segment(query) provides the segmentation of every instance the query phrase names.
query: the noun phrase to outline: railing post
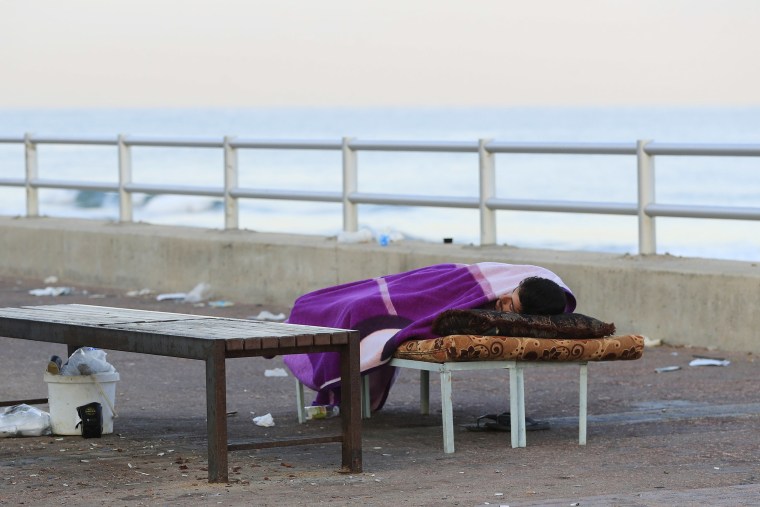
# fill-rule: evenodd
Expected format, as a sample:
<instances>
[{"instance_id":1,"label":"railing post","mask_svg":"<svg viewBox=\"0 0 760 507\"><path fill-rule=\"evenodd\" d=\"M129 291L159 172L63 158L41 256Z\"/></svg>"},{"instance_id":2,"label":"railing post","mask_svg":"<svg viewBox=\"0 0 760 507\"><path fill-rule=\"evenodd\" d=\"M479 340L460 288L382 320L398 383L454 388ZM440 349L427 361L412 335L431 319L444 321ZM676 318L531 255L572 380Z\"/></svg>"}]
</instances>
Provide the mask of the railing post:
<instances>
[{"instance_id":1,"label":"railing post","mask_svg":"<svg viewBox=\"0 0 760 507\"><path fill-rule=\"evenodd\" d=\"M38 163L36 145L32 139L31 133L26 133L24 138L25 148L25 169L26 199L26 211L27 217L35 217L39 216L39 192L37 188L32 186L31 182L37 180L38 176Z\"/></svg>"},{"instance_id":2,"label":"railing post","mask_svg":"<svg viewBox=\"0 0 760 507\"><path fill-rule=\"evenodd\" d=\"M656 236L655 219L646 214L646 207L655 201L655 186L654 157L646 153L646 146L652 140L637 140L637 147L638 196L638 221L639 243L639 254L656 254Z\"/></svg>"},{"instance_id":3,"label":"railing post","mask_svg":"<svg viewBox=\"0 0 760 507\"><path fill-rule=\"evenodd\" d=\"M486 146L492 139L480 139L478 152L479 154L479 201L480 223L480 245L492 245L496 243L496 211L487 207L487 201L495 196L495 162L494 155L487 150Z\"/></svg>"},{"instance_id":4,"label":"railing post","mask_svg":"<svg viewBox=\"0 0 760 507\"><path fill-rule=\"evenodd\" d=\"M132 180L131 148L127 145L124 134L118 134L118 153L119 175L119 212L120 222L125 223L133 222L133 206L131 193L125 188Z\"/></svg>"},{"instance_id":5,"label":"railing post","mask_svg":"<svg viewBox=\"0 0 760 507\"><path fill-rule=\"evenodd\" d=\"M224 141L224 199L225 221L225 229L239 229L239 212L238 199L230 194L232 190L238 187L238 156L237 149L230 145L233 137L229 136L225 136Z\"/></svg>"},{"instance_id":6,"label":"railing post","mask_svg":"<svg viewBox=\"0 0 760 507\"><path fill-rule=\"evenodd\" d=\"M356 192L358 188L358 172L357 155L355 151L350 148L349 143L354 139L349 137L343 137L342 142L343 187L342 192L343 224L343 230L347 232L356 232L358 229L358 206L349 201L349 197L352 193Z\"/></svg>"}]
</instances>

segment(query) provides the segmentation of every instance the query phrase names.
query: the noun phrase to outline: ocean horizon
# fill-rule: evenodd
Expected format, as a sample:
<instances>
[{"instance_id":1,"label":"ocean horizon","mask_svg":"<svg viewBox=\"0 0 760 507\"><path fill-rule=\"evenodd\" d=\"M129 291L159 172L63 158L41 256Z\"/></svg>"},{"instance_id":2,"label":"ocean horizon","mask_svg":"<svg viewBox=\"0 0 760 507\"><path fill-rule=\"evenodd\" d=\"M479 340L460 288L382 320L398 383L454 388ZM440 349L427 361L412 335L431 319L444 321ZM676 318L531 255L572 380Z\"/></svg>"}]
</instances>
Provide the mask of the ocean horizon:
<instances>
[{"instance_id":1,"label":"ocean horizon","mask_svg":"<svg viewBox=\"0 0 760 507\"><path fill-rule=\"evenodd\" d=\"M66 109L0 109L0 136L40 135L74 137L130 135L171 138L220 138L227 136L258 139L333 140L349 137L366 140L438 141L575 142L598 143L615 142L634 143L639 139L679 143L760 144L760 108L521 108L418 108ZM583 155L524 155L500 154L496 156L497 196L507 198L618 202L636 202L636 159L631 156ZM657 203L760 207L760 157L673 157L657 156L655 163ZM637 219L633 217L562 213L498 211L498 243L522 247L628 253L637 253ZM359 152L359 189L363 192L461 196L478 195L478 162L476 154ZM657 252L682 256L755 261L760 260L760 222L745 220L657 218ZM340 151L240 150L239 155L239 185L253 188L338 191L341 187L341 156ZM390 232L406 238L437 242L450 237L456 243L477 244L479 233L478 211L400 206L360 205L359 224L377 234ZM134 182L185 185L222 185L224 156L221 149L135 147L131 150ZM261 231L337 236L343 225L339 204L240 199L240 228ZM38 149L40 179L116 182L118 178L118 156L113 146L41 145ZM223 207L217 198L138 194L134 196L135 221L223 229ZM114 194L66 190L40 189L40 210L42 215L118 220L118 201ZM0 178L24 178L24 151L21 144L0 144ZM24 188L0 187L0 215L15 216L25 214Z\"/></svg>"}]
</instances>

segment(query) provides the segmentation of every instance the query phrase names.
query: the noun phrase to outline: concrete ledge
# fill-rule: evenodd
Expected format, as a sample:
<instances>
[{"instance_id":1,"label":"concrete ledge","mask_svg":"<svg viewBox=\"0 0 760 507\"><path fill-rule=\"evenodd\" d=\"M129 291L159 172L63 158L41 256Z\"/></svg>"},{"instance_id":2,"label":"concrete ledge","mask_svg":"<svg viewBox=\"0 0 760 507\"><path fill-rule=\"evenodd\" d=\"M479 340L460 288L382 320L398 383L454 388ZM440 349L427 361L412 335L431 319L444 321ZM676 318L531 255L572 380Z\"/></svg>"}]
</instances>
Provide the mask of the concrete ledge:
<instances>
[{"instance_id":1,"label":"concrete ledge","mask_svg":"<svg viewBox=\"0 0 760 507\"><path fill-rule=\"evenodd\" d=\"M187 291L200 282L210 283L216 295L233 300L288 305L300 294L323 287L444 262L472 262L488 261L541 265L558 273L579 297L578 312L616 323L619 333L638 333L674 344L715 347L725 350L755 351L760 327L760 312L753 311L760 298L760 268L757 263L659 256L637 256L584 252L576 252L404 242L383 247L375 244L339 244L332 238L313 236L213 230L141 224L125 224L73 219L0 217L1 252L0 271L3 275L41 278L54 274L67 283L90 284L127 290L147 287L160 292Z\"/></svg>"}]
</instances>

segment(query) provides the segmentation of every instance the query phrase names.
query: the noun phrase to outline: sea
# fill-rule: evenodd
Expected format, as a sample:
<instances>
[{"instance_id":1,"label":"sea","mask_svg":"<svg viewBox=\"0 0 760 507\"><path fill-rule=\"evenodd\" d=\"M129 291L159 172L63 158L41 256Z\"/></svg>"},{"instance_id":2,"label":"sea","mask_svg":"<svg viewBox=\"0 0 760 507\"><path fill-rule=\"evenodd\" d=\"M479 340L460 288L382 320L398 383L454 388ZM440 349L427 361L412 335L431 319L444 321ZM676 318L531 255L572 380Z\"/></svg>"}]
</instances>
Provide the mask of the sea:
<instances>
[{"instance_id":1,"label":"sea","mask_svg":"<svg viewBox=\"0 0 760 507\"><path fill-rule=\"evenodd\" d=\"M132 135L192 139L234 137L250 139L303 140L339 140L345 137L367 140L438 141L575 142L591 143L652 141L682 143L760 144L760 108L525 108L310 108L164 109L0 109L0 137L32 134L71 137ZM635 203L637 195L636 157L615 155L545 155L497 154L496 159L496 197L524 199ZM569 213L498 211L497 216L498 244L520 247L636 254L639 247L636 217ZM760 157L657 157L655 163L656 203L760 207ZM476 196L478 191L478 162L476 154L358 152L358 182L360 192L421 195ZM760 221L746 220L693 219L657 217L657 254L754 262L760 260ZM315 150L240 150L239 155L239 185L247 188L340 191L342 170L340 151ZM459 244L479 244L479 220L477 210L403 206L359 205L359 223L376 237L442 242L445 238ZM132 148L133 182L175 185L222 186L224 163L222 149L137 147ZM343 227L340 204L250 199L240 200L240 228L255 231L337 236ZM118 157L114 146L42 145L38 147L39 178L56 180L118 182ZM217 229L224 228L223 206L219 199L189 196L133 195L135 221ZM40 189L40 213L47 216L118 220L118 200L115 194L61 189ZM24 150L21 144L0 143L0 179L24 178ZM0 216L24 216L25 189L0 186Z\"/></svg>"}]
</instances>

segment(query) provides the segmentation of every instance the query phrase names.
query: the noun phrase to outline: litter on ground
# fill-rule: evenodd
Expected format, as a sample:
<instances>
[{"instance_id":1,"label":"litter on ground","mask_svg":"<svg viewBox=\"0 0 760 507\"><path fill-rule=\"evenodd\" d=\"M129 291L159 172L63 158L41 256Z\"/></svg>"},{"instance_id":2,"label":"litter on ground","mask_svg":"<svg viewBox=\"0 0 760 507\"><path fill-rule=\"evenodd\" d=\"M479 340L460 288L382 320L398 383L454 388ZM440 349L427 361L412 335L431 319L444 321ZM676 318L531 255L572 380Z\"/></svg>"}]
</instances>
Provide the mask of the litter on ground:
<instances>
[{"instance_id":1,"label":"litter on ground","mask_svg":"<svg viewBox=\"0 0 760 507\"><path fill-rule=\"evenodd\" d=\"M662 367L654 369L656 373L660 373L676 371L680 370L682 368L679 366L669 366L665 367Z\"/></svg>"},{"instance_id":2,"label":"litter on ground","mask_svg":"<svg viewBox=\"0 0 760 507\"><path fill-rule=\"evenodd\" d=\"M208 302L208 306L216 308L221 308L234 306L234 302L222 300L218 300L220 301L212 301Z\"/></svg>"},{"instance_id":3,"label":"litter on ground","mask_svg":"<svg viewBox=\"0 0 760 507\"><path fill-rule=\"evenodd\" d=\"M144 289L128 291L125 295L128 297L136 297L141 296L148 295L152 293L152 289L145 288Z\"/></svg>"},{"instance_id":4,"label":"litter on ground","mask_svg":"<svg viewBox=\"0 0 760 507\"><path fill-rule=\"evenodd\" d=\"M55 287L49 286L43 289L33 289L29 291L29 294L35 296L54 296L68 295L72 293L73 289L69 287Z\"/></svg>"},{"instance_id":5,"label":"litter on ground","mask_svg":"<svg viewBox=\"0 0 760 507\"><path fill-rule=\"evenodd\" d=\"M259 313L259 314L255 316L249 317L249 319L256 320L260 320L278 322L284 321L286 318L285 314L281 313L277 314L274 314L268 311L264 310Z\"/></svg>"},{"instance_id":6,"label":"litter on ground","mask_svg":"<svg viewBox=\"0 0 760 507\"><path fill-rule=\"evenodd\" d=\"M730 364L730 360L708 358L704 358L700 357L692 360L689 364L689 366L726 366Z\"/></svg>"},{"instance_id":7,"label":"litter on ground","mask_svg":"<svg viewBox=\"0 0 760 507\"><path fill-rule=\"evenodd\" d=\"M270 412L262 416L254 417L253 420L254 424L264 427L271 427L276 425Z\"/></svg>"}]
</instances>

